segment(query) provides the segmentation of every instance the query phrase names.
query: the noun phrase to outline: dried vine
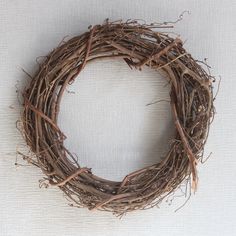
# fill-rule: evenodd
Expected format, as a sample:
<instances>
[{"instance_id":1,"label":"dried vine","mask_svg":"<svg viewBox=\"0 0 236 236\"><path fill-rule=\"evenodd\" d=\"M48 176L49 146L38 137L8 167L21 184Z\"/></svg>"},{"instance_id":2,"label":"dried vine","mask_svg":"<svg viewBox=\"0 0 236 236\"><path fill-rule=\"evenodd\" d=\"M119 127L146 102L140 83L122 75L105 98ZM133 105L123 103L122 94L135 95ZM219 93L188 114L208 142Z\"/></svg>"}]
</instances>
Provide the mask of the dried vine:
<instances>
[{"instance_id":1,"label":"dried vine","mask_svg":"<svg viewBox=\"0 0 236 236\"><path fill-rule=\"evenodd\" d=\"M185 180L191 176L192 189L196 189L198 179L196 166L198 161L202 158L210 124L213 118L214 112L212 87L213 77L203 69L197 61L183 48L183 44L180 38L174 39L167 34L154 31L165 26L156 24L140 24L135 21L121 22L105 22L101 25L96 25L90 28L90 31L69 40L53 50L40 65L39 69L32 79L28 87L23 93L24 101L24 108L22 117L23 123L23 133L27 143L31 150L35 155L35 159L31 158L31 162L42 169L50 185L57 186L72 200L76 206L85 207L91 210L96 209L110 211L118 215L135 210L148 208L160 203L165 197L171 193ZM140 69L145 66L162 71L168 75L168 80L171 86L170 95L172 112L176 129L176 135L166 156L161 162L134 172L128 175L120 182L106 180L92 174L91 169L80 166L76 159L65 147L63 142L66 137L57 125L57 121L62 97L67 86L73 82L88 62L105 57L110 58L122 58L131 68Z\"/></svg>"}]
</instances>

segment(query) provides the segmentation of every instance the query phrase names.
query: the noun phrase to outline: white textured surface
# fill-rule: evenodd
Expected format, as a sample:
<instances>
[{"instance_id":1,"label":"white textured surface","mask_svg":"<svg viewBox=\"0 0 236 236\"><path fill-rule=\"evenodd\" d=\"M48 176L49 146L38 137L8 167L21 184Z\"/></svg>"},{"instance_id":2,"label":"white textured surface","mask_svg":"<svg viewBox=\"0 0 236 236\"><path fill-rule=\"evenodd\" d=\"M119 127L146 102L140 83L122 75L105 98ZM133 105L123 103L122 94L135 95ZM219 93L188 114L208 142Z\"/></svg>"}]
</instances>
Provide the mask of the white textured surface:
<instances>
[{"instance_id":1,"label":"white textured surface","mask_svg":"<svg viewBox=\"0 0 236 236\"><path fill-rule=\"evenodd\" d=\"M53 1L1 0L0 5L0 164L0 236L79 235L189 235L236 235L236 186L235 182L236 162L235 156L236 126L235 120L236 110L236 74L235 69L236 39L236 1L200 1L161 1L157 0L119 1L106 0L102 1L85 1L59 0ZM223 76L220 91L216 101L217 114L211 129L206 149L206 155L213 150L213 154L206 164L199 167L200 186L198 190L185 207L175 213L175 209L182 204L184 200L175 199L171 206L165 205L151 210L134 212L119 220L108 213L98 212L90 212L85 209L76 209L68 206L60 191L52 188L46 190L38 188L38 179L42 178L42 173L36 168L27 166L15 168L15 151L22 142L21 138L15 127L15 122L19 117L19 107L16 95L16 85L21 88L25 81L25 77L20 68L32 73L36 67L35 58L45 54L59 43L65 35L73 36L84 32L90 24L101 23L107 16L112 20L134 18L141 18L149 22L175 20L183 10L190 10L192 15L185 15L184 20L176 24L175 32L179 33L186 40L185 47L198 59L209 58L208 62L212 67L213 74ZM78 154L81 164L92 167L96 174L113 179L120 179L129 172L145 165L153 163L160 159L167 147L167 142L171 135L171 123L170 111L167 103L163 102L150 106L144 106L153 100L168 99L168 88L163 86L166 82L152 71L146 70L141 72L131 71L121 62L104 61L88 65L77 82L69 88L76 94L65 93L60 116L60 123L68 138L66 143L70 150ZM15 108L10 110L9 105Z\"/></svg>"}]
</instances>

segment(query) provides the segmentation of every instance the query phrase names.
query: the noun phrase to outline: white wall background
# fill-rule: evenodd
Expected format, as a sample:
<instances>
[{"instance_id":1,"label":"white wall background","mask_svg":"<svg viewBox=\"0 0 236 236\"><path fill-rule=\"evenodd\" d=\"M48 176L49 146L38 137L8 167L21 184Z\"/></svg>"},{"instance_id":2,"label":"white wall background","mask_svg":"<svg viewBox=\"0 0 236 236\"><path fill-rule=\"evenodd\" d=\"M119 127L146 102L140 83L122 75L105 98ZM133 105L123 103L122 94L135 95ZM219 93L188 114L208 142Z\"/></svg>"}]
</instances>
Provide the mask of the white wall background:
<instances>
[{"instance_id":1,"label":"white wall background","mask_svg":"<svg viewBox=\"0 0 236 236\"><path fill-rule=\"evenodd\" d=\"M236 162L235 156L236 126L235 120L236 110L236 73L235 66L236 44L236 1L190 0L165 1L153 0L140 1L122 0L112 1L78 0L32 1L0 0L0 236L43 235L47 236L94 235L168 235L207 235L236 235L236 186L235 182ZM213 74L222 76L221 86L215 105L217 109L216 117L211 129L206 149L206 156L212 151L212 156L205 164L199 167L200 184L197 192L181 210L174 212L186 199L174 199L171 205L163 204L160 208L144 211L138 211L127 215L120 220L108 213L100 212L90 212L85 209L77 209L69 207L61 192L55 188L39 189L38 180L43 177L40 170L31 166L15 166L16 150L22 146L22 140L15 127L15 122L19 117L20 108L17 100L16 87L21 88L27 82L21 67L32 74L36 67L35 58L46 54L61 41L65 35L73 36L84 32L90 24L102 23L105 18L118 19L140 18L150 22L174 21L183 10L189 10L191 15L185 14L183 20L177 24L174 30L186 41L185 46L195 58L202 59L207 57ZM156 162L162 157L168 147L168 141L172 136L172 125L168 102L163 102L150 106L144 106L153 100L168 99L168 87L164 87L165 81L153 71L145 70L141 72L131 71L121 62L101 61L87 66L78 79L69 89L76 93L65 93L60 116L60 125L68 137L67 146L78 155L81 164L93 168L94 173L104 177L118 180L131 171ZM23 164L22 160L17 162Z\"/></svg>"}]
</instances>

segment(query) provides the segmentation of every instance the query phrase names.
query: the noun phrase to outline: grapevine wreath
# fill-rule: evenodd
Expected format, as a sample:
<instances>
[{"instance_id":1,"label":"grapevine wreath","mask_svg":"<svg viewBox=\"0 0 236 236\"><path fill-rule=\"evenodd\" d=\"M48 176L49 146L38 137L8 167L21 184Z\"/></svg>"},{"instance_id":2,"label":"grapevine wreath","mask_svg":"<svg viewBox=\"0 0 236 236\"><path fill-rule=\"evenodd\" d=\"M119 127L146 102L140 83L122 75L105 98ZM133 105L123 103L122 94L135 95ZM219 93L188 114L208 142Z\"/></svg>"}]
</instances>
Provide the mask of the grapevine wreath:
<instances>
[{"instance_id":1,"label":"grapevine wreath","mask_svg":"<svg viewBox=\"0 0 236 236\"><path fill-rule=\"evenodd\" d=\"M145 209L157 205L167 196L175 191L187 178L193 190L196 189L198 179L196 167L198 162L202 160L204 147L208 134L209 126L213 118L214 113L212 83L215 79L201 67L199 61L194 60L190 54L183 47L183 43L180 38L172 38L167 33L155 32L155 28L166 26L155 24L141 24L136 21L121 22L123 21L111 22L106 21L101 25L89 26L89 31L64 42L47 55L44 61L40 63L39 70L32 78L30 83L23 93L24 107L22 115L23 125L23 133L27 143L34 155L30 158L30 162L41 168L49 185L59 187L73 202L74 206L110 211L118 215L138 209ZM93 174L90 168L80 166L74 155L62 144L66 137L57 125L60 103L66 87L74 81L89 62L103 58L122 58L129 67L141 70L145 66L164 72L167 76L171 87L170 92L170 101L176 132L175 136L165 157L161 162L130 173L120 182L112 181L101 178Z\"/></svg>"}]
</instances>

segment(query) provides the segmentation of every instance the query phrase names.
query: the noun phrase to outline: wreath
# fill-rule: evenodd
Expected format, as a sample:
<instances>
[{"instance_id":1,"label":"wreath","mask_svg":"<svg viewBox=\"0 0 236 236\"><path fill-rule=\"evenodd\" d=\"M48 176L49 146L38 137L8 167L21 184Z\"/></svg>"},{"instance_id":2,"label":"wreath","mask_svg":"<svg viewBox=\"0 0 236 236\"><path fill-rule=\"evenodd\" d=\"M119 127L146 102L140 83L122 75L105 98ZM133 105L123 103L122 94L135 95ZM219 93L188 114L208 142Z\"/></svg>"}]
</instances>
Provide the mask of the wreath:
<instances>
[{"instance_id":1,"label":"wreath","mask_svg":"<svg viewBox=\"0 0 236 236\"><path fill-rule=\"evenodd\" d=\"M30 157L30 162L41 168L49 185L58 186L73 202L74 206L110 211L118 215L138 209L145 209L157 205L166 197L177 189L184 180L189 180L193 190L196 190L198 179L196 166L198 162L202 160L204 148L207 138L210 124L213 119L214 112L212 83L214 79L183 47L183 43L179 37L173 38L166 33L158 32L154 29L166 27L158 24L141 24L136 21L121 22L123 21L111 22L106 21L101 25L90 26L89 31L64 42L47 55L41 63L37 72L32 78L30 83L23 93L24 102L22 116L24 137L34 156ZM93 174L90 168L80 166L76 158L64 145L65 135L58 126L57 122L62 96L67 86L73 82L88 63L101 58L122 58L130 68L141 70L146 65L154 70L164 72L167 76L171 87L170 92L170 104L174 120L176 134L164 159L156 164L138 170L127 175L121 182L104 179Z\"/></svg>"}]
</instances>

